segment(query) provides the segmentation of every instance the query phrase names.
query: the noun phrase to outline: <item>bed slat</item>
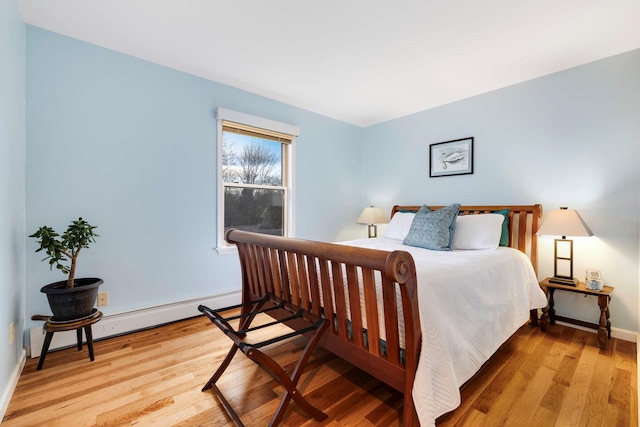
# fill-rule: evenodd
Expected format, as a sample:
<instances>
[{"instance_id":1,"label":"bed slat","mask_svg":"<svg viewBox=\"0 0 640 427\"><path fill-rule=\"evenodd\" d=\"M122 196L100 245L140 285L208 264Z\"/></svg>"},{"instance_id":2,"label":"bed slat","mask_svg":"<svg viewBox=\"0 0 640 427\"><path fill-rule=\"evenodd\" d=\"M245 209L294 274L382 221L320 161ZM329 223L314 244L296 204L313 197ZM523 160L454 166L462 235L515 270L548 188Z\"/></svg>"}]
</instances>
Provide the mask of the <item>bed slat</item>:
<instances>
[{"instance_id":1,"label":"bed slat","mask_svg":"<svg viewBox=\"0 0 640 427\"><path fill-rule=\"evenodd\" d=\"M336 314L337 332L338 336L348 341L347 314L347 301L345 297L344 286L344 280L343 278L341 264L336 262L331 262L332 270L332 275L335 285L334 290L335 294ZM333 333L333 328L329 330Z\"/></svg>"},{"instance_id":2,"label":"bed slat","mask_svg":"<svg viewBox=\"0 0 640 427\"><path fill-rule=\"evenodd\" d=\"M331 278L328 267L328 261L323 258L318 261L320 269L320 281L322 292L322 307L324 313L335 313L333 302L334 301L332 291ZM334 315L326 315L325 317L329 323L329 331L335 331Z\"/></svg>"},{"instance_id":3,"label":"bed slat","mask_svg":"<svg viewBox=\"0 0 640 427\"><path fill-rule=\"evenodd\" d=\"M296 261L295 254L279 250L280 264L282 267L281 273L282 279L291 292L291 302L301 307L301 299L299 281L298 283L297 274Z\"/></svg>"},{"instance_id":4,"label":"bed slat","mask_svg":"<svg viewBox=\"0 0 640 427\"><path fill-rule=\"evenodd\" d=\"M311 305L309 290L309 280L308 275L306 271L305 260L305 256L299 253L295 253L296 257L297 275L297 286L299 287L301 300L300 305L304 310L310 311Z\"/></svg>"},{"instance_id":5,"label":"bed slat","mask_svg":"<svg viewBox=\"0 0 640 427\"><path fill-rule=\"evenodd\" d=\"M396 309L397 305L395 284L383 277L383 287L384 315L385 331L387 347L386 349L387 357L393 364L400 364L400 352L398 324L399 315Z\"/></svg>"},{"instance_id":6,"label":"bed slat","mask_svg":"<svg viewBox=\"0 0 640 427\"><path fill-rule=\"evenodd\" d=\"M322 315L321 311L320 302L321 301L320 294L317 265L317 259L313 257L307 256L308 279L309 283L310 306L310 310L308 309L311 313L318 316Z\"/></svg>"},{"instance_id":7,"label":"bed slat","mask_svg":"<svg viewBox=\"0 0 640 427\"><path fill-rule=\"evenodd\" d=\"M351 332L353 342L360 348L364 348L364 340L362 334L363 325L360 302L360 294L357 267L348 265L347 267L345 265L350 304Z\"/></svg>"},{"instance_id":8,"label":"bed slat","mask_svg":"<svg viewBox=\"0 0 640 427\"><path fill-rule=\"evenodd\" d=\"M371 269L364 269L362 273L364 293L365 308L367 324L368 338L368 343L369 351L377 356L381 354L380 348L379 319L377 307L377 303L374 273Z\"/></svg>"}]
</instances>

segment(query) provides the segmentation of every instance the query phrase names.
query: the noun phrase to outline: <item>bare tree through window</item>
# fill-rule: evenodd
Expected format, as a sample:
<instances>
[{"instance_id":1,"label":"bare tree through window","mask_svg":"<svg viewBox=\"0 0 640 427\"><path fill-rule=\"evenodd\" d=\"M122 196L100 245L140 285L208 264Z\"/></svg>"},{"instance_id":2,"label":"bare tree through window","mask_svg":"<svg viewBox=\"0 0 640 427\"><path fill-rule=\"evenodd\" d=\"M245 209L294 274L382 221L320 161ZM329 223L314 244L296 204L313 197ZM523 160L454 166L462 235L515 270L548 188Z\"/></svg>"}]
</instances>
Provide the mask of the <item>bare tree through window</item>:
<instances>
[{"instance_id":1,"label":"bare tree through window","mask_svg":"<svg viewBox=\"0 0 640 427\"><path fill-rule=\"evenodd\" d=\"M283 235L283 209L285 201L285 188L283 188L283 148L282 143L271 139L245 135L238 133L223 131L223 149L222 158L223 162L224 200L224 221L225 231L231 228L237 228L271 234Z\"/></svg>"}]
</instances>

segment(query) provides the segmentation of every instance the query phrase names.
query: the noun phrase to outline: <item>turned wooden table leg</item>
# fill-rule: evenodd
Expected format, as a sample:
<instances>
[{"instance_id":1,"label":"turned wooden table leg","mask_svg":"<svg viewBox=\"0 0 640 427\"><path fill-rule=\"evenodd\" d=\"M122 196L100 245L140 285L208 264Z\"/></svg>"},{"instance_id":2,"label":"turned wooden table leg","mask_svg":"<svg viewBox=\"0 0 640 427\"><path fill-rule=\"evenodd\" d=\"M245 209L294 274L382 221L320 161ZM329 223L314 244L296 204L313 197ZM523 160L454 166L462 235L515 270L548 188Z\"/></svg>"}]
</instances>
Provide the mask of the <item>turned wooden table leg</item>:
<instances>
[{"instance_id":1,"label":"turned wooden table leg","mask_svg":"<svg viewBox=\"0 0 640 427\"><path fill-rule=\"evenodd\" d=\"M610 340L611 336L611 328L610 313L608 305L607 306L606 313L607 323L608 337ZM609 296L609 300L610 302L610 298Z\"/></svg>"},{"instance_id":2,"label":"turned wooden table leg","mask_svg":"<svg viewBox=\"0 0 640 427\"><path fill-rule=\"evenodd\" d=\"M597 341L598 343L598 347L605 349L607 348L608 340L610 337L610 330L609 311L608 307L609 295L598 295L598 304L601 310L598 331L597 335L598 335Z\"/></svg>"},{"instance_id":3,"label":"turned wooden table leg","mask_svg":"<svg viewBox=\"0 0 640 427\"><path fill-rule=\"evenodd\" d=\"M555 319L554 298L554 294L555 288L551 288L547 289L548 295L548 306L542 309L542 314L540 320L540 327L542 332L548 332L548 324L555 325Z\"/></svg>"},{"instance_id":4,"label":"turned wooden table leg","mask_svg":"<svg viewBox=\"0 0 640 427\"><path fill-rule=\"evenodd\" d=\"M548 324L554 325L555 323L554 295L555 288L547 288L548 298L548 306L542 309L542 314L540 319L540 323L541 331L548 332Z\"/></svg>"},{"instance_id":5,"label":"turned wooden table leg","mask_svg":"<svg viewBox=\"0 0 640 427\"><path fill-rule=\"evenodd\" d=\"M538 309L533 309L531 310L530 311L530 321L529 325L533 327L538 327L539 325Z\"/></svg>"},{"instance_id":6,"label":"turned wooden table leg","mask_svg":"<svg viewBox=\"0 0 640 427\"><path fill-rule=\"evenodd\" d=\"M540 328L542 332L548 332L548 313L547 315L548 308L546 307L542 309L542 312L539 323L540 323Z\"/></svg>"},{"instance_id":7,"label":"turned wooden table leg","mask_svg":"<svg viewBox=\"0 0 640 427\"><path fill-rule=\"evenodd\" d=\"M554 296L555 289L551 288L550 290L549 288L549 299L548 312L549 324L553 325L557 324L556 323L555 319L556 313L554 306L555 305Z\"/></svg>"}]
</instances>

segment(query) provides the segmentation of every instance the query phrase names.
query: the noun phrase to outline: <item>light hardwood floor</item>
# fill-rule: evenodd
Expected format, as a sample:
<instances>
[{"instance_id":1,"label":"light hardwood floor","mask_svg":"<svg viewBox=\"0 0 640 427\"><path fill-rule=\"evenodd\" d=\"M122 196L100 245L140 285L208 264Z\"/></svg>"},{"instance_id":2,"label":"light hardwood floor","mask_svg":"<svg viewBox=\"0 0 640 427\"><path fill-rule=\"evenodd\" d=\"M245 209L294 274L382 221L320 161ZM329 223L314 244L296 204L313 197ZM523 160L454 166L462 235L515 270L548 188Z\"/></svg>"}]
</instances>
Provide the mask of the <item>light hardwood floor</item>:
<instances>
[{"instance_id":1,"label":"light hardwood floor","mask_svg":"<svg viewBox=\"0 0 640 427\"><path fill-rule=\"evenodd\" d=\"M96 361L90 362L86 350L67 349L49 353L41 371L36 371L37 359L28 360L1 426L223 426L231 423L212 391L200 391L230 347L230 341L204 317L200 317L95 343ZM462 392L462 404L457 410L440 418L437 426L637 426L637 373L635 344L611 338L608 350L597 349L595 334L557 325L547 334L525 325L499 350ZM311 403L327 413L329 417L322 423L311 420L292 401L283 423L288 426L396 426L401 423L402 395L347 363L317 347L303 374L298 387ZM247 426L265 426L277 407L284 388L239 352L218 384ZM268 353L282 364L292 368L304 344L303 338L269 348Z\"/></svg>"}]
</instances>

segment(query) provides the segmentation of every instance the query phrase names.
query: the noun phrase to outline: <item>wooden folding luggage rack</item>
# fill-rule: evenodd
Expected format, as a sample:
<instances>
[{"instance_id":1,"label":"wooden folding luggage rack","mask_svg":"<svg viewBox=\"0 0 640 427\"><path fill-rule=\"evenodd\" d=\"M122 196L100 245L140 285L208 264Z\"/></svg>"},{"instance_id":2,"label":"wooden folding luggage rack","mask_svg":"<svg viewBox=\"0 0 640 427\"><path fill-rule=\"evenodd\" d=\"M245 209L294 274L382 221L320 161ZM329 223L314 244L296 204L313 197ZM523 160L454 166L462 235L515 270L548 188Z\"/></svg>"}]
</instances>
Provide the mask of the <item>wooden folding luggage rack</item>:
<instances>
[{"instance_id":1,"label":"wooden folding luggage rack","mask_svg":"<svg viewBox=\"0 0 640 427\"><path fill-rule=\"evenodd\" d=\"M234 342L224 360L201 391L212 389L219 398L221 402L231 417L238 426L243 426L240 419L220 390L215 384L229 365L238 348L250 359L263 368L285 387L286 391L275 414L270 421L269 426L275 426L279 424L283 417L291 398L307 413L313 418L319 421L326 419L327 415L310 404L301 394L297 388L297 384L305 365L317 343L328 326L327 320L294 306L271 294L267 294L259 300L214 310L202 305L197 308L204 314ZM259 349L266 346L291 338L298 335L307 335L308 342L299 359L290 377L282 367ZM290 327L292 322L299 324L302 319L305 326L286 333L258 343L250 343L243 341L250 332L280 324L286 324ZM286 310L289 315L274 321L251 328L250 324L258 314L271 312L277 310ZM241 315L222 317L219 313L241 308ZM239 326L236 331L228 322L240 319Z\"/></svg>"}]
</instances>

